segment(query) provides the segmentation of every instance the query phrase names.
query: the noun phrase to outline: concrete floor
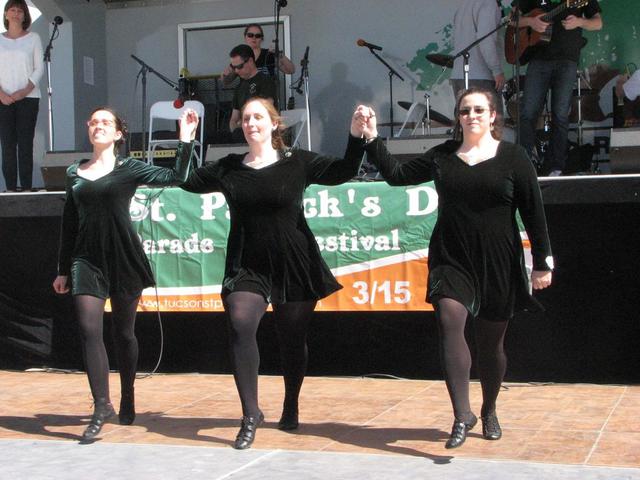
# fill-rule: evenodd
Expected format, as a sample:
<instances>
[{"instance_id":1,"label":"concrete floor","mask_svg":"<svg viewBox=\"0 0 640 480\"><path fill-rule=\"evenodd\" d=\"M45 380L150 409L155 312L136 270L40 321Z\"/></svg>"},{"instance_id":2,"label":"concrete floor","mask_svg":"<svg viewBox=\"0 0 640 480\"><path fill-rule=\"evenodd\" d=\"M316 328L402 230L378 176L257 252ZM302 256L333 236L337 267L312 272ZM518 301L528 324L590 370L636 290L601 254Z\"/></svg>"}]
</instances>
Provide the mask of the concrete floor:
<instances>
[{"instance_id":1,"label":"concrete floor","mask_svg":"<svg viewBox=\"0 0 640 480\"><path fill-rule=\"evenodd\" d=\"M301 397L301 428L295 433L281 432L275 427L280 414L283 390L281 377L260 377L260 403L267 419L250 451L235 451L230 447L239 426L240 408L232 377L225 375L158 375L138 380L136 387L138 416L133 426L120 426L115 421L105 426L98 441L89 445L77 444L93 409L85 374L0 371L0 479L61 479L65 478L114 479L234 478L253 479L352 479L475 478L510 479L640 479L640 386L611 385L527 384L506 384L499 398L498 413L505 434L499 442L484 441L478 425L460 449L447 450L443 447L453 420L444 382L358 378L306 378ZM481 399L479 384L471 384L472 408L479 410ZM111 375L112 399L116 407L119 399L117 374Z\"/></svg>"}]
</instances>

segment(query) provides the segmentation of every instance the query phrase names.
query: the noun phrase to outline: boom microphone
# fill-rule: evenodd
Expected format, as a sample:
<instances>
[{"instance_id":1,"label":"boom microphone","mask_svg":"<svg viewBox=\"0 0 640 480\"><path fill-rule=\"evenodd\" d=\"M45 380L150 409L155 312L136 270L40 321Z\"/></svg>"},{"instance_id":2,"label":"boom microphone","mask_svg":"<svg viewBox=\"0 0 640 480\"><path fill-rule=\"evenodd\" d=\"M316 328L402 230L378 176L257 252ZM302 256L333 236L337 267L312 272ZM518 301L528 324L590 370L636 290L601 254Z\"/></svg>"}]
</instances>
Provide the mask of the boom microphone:
<instances>
[{"instance_id":1,"label":"boom microphone","mask_svg":"<svg viewBox=\"0 0 640 480\"><path fill-rule=\"evenodd\" d=\"M60 16L55 16L53 21L52 24L57 25L61 25L63 22L63 18Z\"/></svg>"},{"instance_id":2,"label":"boom microphone","mask_svg":"<svg viewBox=\"0 0 640 480\"><path fill-rule=\"evenodd\" d=\"M379 50L379 51L383 50L383 48L377 45L369 43L362 39L358 39L357 42L356 42L358 46L370 48L368 49L373 50Z\"/></svg>"}]
</instances>

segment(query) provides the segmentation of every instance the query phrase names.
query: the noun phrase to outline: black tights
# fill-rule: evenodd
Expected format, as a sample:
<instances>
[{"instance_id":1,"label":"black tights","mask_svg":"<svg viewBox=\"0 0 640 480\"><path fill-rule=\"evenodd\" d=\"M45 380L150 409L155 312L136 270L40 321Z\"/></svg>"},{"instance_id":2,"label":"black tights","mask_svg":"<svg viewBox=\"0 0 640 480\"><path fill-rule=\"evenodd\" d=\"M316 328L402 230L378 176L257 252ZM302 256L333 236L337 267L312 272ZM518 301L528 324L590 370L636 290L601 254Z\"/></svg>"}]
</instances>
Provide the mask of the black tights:
<instances>
[{"instance_id":1,"label":"black tights","mask_svg":"<svg viewBox=\"0 0 640 480\"><path fill-rule=\"evenodd\" d=\"M468 312L462 304L450 298L441 298L435 307L440 339L440 355L447 387L454 411L455 418L459 421L468 421L472 416L469 398L469 380L471 364L471 354L464 333ZM490 321L476 317L474 324L479 376L482 388L483 402L480 415L484 416L495 411L498 394L505 374L507 361L503 346L508 321Z\"/></svg>"},{"instance_id":2,"label":"black tights","mask_svg":"<svg viewBox=\"0 0 640 480\"><path fill-rule=\"evenodd\" d=\"M83 356L92 395L95 401L103 401L110 402L108 374L109 376L109 362L103 338L103 319L105 299L95 297L87 295L78 295L73 297L79 325L83 350ZM112 330L121 383L121 391L123 395L132 394L135 378L138 359L138 344L134 331L136 312L140 294L133 295L119 294L111 296L112 318Z\"/></svg>"},{"instance_id":3,"label":"black tights","mask_svg":"<svg viewBox=\"0 0 640 480\"><path fill-rule=\"evenodd\" d=\"M251 292L236 292L226 295L224 305L228 315L231 349L231 357L234 377L242 405L243 416L257 416L259 411L258 402L258 374L260 359L256 338L256 334L260 321L266 310L267 304L262 296ZM273 305L275 326L280 346L281 360L285 386L285 409L297 409L299 393L305 376L308 359L306 338L311 315L315 308L316 301L305 301Z\"/></svg>"}]
</instances>

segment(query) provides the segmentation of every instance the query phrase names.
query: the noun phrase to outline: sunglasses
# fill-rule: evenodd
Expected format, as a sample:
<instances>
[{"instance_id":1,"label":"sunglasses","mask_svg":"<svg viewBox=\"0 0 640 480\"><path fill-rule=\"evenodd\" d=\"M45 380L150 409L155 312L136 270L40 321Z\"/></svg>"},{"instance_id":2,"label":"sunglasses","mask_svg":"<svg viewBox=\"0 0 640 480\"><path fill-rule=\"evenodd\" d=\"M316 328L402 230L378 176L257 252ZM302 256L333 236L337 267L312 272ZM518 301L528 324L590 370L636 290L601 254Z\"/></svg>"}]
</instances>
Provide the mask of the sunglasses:
<instances>
[{"instance_id":1,"label":"sunglasses","mask_svg":"<svg viewBox=\"0 0 640 480\"><path fill-rule=\"evenodd\" d=\"M230 67L234 70L238 70L242 69L247 62L248 61L245 61L237 65L230 64Z\"/></svg>"},{"instance_id":2,"label":"sunglasses","mask_svg":"<svg viewBox=\"0 0 640 480\"><path fill-rule=\"evenodd\" d=\"M481 115L490 110L488 109L490 108L479 106L476 106L472 107L464 107L459 109L459 115L462 116L466 116L470 115L471 111L478 115Z\"/></svg>"},{"instance_id":3,"label":"sunglasses","mask_svg":"<svg viewBox=\"0 0 640 480\"><path fill-rule=\"evenodd\" d=\"M99 125L101 125L105 127L114 127L116 123L112 120L106 119L98 120L100 119L95 119L87 121L87 125L90 127L96 127Z\"/></svg>"},{"instance_id":4,"label":"sunglasses","mask_svg":"<svg viewBox=\"0 0 640 480\"><path fill-rule=\"evenodd\" d=\"M247 36L245 37L252 38L261 39L265 36L261 33L257 33L249 32L245 34Z\"/></svg>"}]
</instances>

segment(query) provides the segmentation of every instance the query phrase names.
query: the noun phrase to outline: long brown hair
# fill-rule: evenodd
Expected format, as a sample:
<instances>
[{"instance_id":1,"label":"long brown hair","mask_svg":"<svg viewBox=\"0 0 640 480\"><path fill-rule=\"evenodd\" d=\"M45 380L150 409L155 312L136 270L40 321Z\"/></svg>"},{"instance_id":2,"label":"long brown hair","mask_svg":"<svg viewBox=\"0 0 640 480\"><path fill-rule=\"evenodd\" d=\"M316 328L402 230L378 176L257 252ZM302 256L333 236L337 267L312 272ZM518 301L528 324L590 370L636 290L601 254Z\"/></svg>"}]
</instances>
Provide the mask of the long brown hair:
<instances>
[{"instance_id":1,"label":"long brown hair","mask_svg":"<svg viewBox=\"0 0 640 480\"><path fill-rule=\"evenodd\" d=\"M488 102L489 108L491 113L495 112L496 116L491 129L491 134L494 139L500 140L502 136L503 124L503 117L498 108L499 104L499 100L495 90L487 88L475 86L465 90L462 90L457 99L454 112L455 118L455 123L453 133L453 139L457 141L463 141L463 132L460 121L459 109L462 99L471 94L481 94L485 96Z\"/></svg>"},{"instance_id":2,"label":"long brown hair","mask_svg":"<svg viewBox=\"0 0 640 480\"><path fill-rule=\"evenodd\" d=\"M272 122L277 124L277 126L272 132L271 144L274 149L281 150L288 148L283 139L283 133L286 127L282 122L282 118L270 99L258 97L255 97L248 99L242 107L241 112L242 117L245 109L250 102L256 101L260 103L264 106L268 113Z\"/></svg>"}]
</instances>

